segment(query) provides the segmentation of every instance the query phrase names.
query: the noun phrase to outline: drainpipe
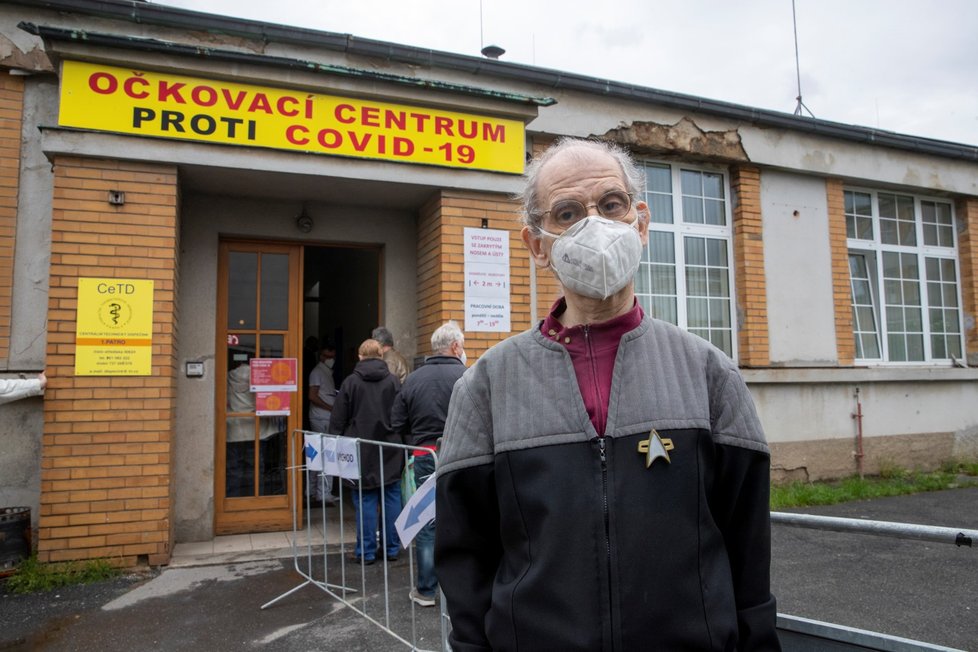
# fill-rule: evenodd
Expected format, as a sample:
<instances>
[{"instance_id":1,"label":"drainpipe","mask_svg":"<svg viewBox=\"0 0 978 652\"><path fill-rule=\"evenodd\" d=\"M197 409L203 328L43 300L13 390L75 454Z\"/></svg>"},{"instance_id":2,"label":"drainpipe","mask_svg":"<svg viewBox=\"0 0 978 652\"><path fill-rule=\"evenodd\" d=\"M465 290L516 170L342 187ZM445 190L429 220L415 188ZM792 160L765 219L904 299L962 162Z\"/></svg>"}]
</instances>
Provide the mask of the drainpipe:
<instances>
[{"instance_id":1,"label":"drainpipe","mask_svg":"<svg viewBox=\"0 0 978 652\"><path fill-rule=\"evenodd\" d=\"M857 464L857 470L861 479L863 476L863 459L864 455L863 446L863 415L860 397L860 390L858 385L855 390L856 408L856 412L851 413L851 417L855 420L857 425L856 446L855 456Z\"/></svg>"}]
</instances>

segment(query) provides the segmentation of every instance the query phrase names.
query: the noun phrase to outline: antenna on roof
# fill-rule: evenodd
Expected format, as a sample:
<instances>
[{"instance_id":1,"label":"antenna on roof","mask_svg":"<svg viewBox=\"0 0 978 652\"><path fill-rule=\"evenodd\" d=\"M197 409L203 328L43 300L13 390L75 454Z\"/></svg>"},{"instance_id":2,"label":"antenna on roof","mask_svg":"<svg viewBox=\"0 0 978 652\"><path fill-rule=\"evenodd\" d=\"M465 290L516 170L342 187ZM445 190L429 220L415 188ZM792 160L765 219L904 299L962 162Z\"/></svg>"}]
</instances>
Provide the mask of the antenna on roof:
<instances>
[{"instance_id":1,"label":"antenna on roof","mask_svg":"<svg viewBox=\"0 0 978 652\"><path fill-rule=\"evenodd\" d=\"M792 12L793 18L794 38L796 65L796 73L798 94L796 98L797 103L793 114L797 116L803 115L803 110L808 112L809 116L814 118L815 116L803 101L802 96L800 76L800 67L797 28L797 23L795 5L795 0L792 0Z\"/></svg>"}]
</instances>

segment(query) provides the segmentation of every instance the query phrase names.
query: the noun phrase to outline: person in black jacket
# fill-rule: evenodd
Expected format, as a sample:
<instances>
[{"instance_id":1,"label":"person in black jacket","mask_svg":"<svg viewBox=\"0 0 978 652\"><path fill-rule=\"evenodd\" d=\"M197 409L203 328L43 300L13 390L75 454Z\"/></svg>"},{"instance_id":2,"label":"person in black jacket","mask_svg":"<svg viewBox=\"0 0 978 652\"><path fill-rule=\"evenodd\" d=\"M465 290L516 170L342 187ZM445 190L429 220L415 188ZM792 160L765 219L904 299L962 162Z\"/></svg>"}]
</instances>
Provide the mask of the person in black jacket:
<instances>
[{"instance_id":1,"label":"person in black jacket","mask_svg":"<svg viewBox=\"0 0 978 652\"><path fill-rule=\"evenodd\" d=\"M452 389L465 370L464 336L456 322L450 321L437 328L430 339L434 354L426 359L424 365L409 375L395 401L391 418L393 431L401 435L406 444L423 447L428 450L415 452L413 456L413 470L417 486L422 485L435 470L434 458L429 451L436 450L437 440L442 436ZM434 523L429 523L415 536L418 565L416 588L411 590L409 598L422 607L434 606L437 584L434 567Z\"/></svg>"},{"instance_id":2,"label":"person in black jacket","mask_svg":"<svg viewBox=\"0 0 978 652\"><path fill-rule=\"evenodd\" d=\"M329 428L329 433L371 441L399 443L391 428L390 421L391 407L400 388L400 382L389 370L382 358L382 347L376 340L367 339L359 347L359 361L352 374L343 381L334 403ZM387 561L396 561L400 548L400 542L394 524L401 508L399 479L403 468L403 454L400 449L361 443L359 447L360 475L359 487L352 493L358 524L353 561L368 565L375 562L377 551L378 506L383 499L383 526L381 530L381 540Z\"/></svg>"}]
</instances>

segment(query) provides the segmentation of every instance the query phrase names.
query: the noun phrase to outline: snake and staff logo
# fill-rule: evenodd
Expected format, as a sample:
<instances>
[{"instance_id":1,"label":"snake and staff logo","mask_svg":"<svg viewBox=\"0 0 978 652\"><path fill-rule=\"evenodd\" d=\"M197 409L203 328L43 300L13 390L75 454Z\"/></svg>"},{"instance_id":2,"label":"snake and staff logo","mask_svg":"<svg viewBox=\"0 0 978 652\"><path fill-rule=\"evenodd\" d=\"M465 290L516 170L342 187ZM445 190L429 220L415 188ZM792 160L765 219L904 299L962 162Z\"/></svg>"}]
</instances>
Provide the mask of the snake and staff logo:
<instances>
[{"instance_id":1,"label":"snake and staff logo","mask_svg":"<svg viewBox=\"0 0 978 652\"><path fill-rule=\"evenodd\" d=\"M133 312L131 305L125 300L117 297L113 297L103 302L98 309L98 316L101 323L108 328L115 330L121 329L128 325L132 318Z\"/></svg>"}]
</instances>

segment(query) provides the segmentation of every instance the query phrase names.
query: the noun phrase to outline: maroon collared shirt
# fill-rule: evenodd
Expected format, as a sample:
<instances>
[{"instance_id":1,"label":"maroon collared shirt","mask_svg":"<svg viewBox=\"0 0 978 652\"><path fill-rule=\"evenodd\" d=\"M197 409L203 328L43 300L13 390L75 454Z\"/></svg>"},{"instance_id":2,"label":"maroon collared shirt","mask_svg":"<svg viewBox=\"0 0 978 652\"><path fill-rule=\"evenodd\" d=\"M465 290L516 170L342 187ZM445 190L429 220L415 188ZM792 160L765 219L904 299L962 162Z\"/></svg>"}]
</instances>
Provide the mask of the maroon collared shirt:
<instances>
[{"instance_id":1,"label":"maroon collared shirt","mask_svg":"<svg viewBox=\"0 0 978 652\"><path fill-rule=\"evenodd\" d=\"M566 309L566 300L562 297L555 302L548 316L541 324L541 331L544 336L564 346L569 352L582 398L591 421L599 436L604 436L608 413L608 408L614 364L620 340L624 334L638 327L645 314L636 299L631 310L624 314L606 321L565 328L558 319Z\"/></svg>"}]
</instances>

